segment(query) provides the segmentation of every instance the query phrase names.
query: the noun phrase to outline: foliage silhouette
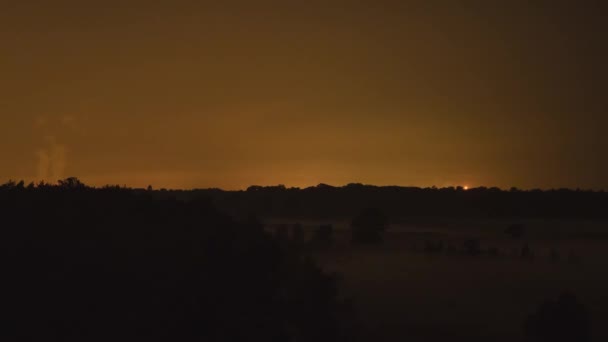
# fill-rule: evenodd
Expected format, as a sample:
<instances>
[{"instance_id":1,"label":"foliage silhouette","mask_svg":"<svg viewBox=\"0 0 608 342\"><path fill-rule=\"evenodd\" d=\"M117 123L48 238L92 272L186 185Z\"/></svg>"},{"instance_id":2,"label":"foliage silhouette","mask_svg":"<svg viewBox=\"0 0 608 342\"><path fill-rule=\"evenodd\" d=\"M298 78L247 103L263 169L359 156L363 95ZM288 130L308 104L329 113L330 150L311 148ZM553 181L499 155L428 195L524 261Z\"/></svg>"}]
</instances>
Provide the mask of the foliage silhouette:
<instances>
[{"instance_id":1,"label":"foliage silhouette","mask_svg":"<svg viewBox=\"0 0 608 342\"><path fill-rule=\"evenodd\" d=\"M436 241L438 242L428 240L426 241L425 242L425 246L424 250L425 252L434 253L439 253L443 252L444 248L444 243L442 240Z\"/></svg>"},{"instance_id":2,"label":"foliage silhouette","mask_svg":"<svg viewBox=\"0 0 608 342\"><path fill-rule=\"evenodd\" d=\"M292 230L292 238L293 244L297 247L301 247L306 242L306 238L305 233L303 227L300 223L297 223L293 225Z\"/></svg>"},{"instance_id":3,"label":"foliage silhouette","mask_svg":"<svg viewBox=\"0 0 608 342\"><path fill-rule=\"evenodd\" d=\"M481 254L481 244L479 239L469 239L465 241L464 240L463 246L464 250L467 255L473 256L477 256Z\"/></svg>"},{"instance_id":4,"label":"foliage silhouette","mask_svg":"<svg viewBox=\"0 0 608 342\"><path fill-rule=\"evenodd\" d=\"M352 235L352 241L356 243L373 244L382 242L383 239L382 234L386 229L388 225L388 219L379 209L364 209L360 214L353 219L351 223Z\"/></svg>"},{"instance_id":5,"label":"foliage silhouette","mask_svg":"<svg viewBox=\"0 0 608 342\"><path fill-rule=\"evenodd\" d=\"M531 260L534 259L534 253L530 247L528 243L525 243L522 248L521 253L521 257L527 259Z\"/></svg>"},{"instance_id":6,"label":"foliage silhouette","mask_svg":"<svg viewBox=\"0 0 608 342\"><path fill-rule=\"evenodd\" d=\"M278 226L277 227L275 231L275 238L280 242L278 243L284 244L288 243L289 239L289 228L286 224L282 224Z\"/></svg>"},{"instance_id":7,"label":"foliage silhouette","mask_svg":"<svg viewBox=\"0 0 608 342\"><path fill-rule=\"evenodd\" d=\"M59 186L64 188L71 189L84 188L86 187L78 178L74 177L70 177L63 180L59 180L58 183Z\"/></svg>"},{"instance_id":8,"label":"foliage silhouette","mask_svg":"<svg viewBox=\"0 0 608 342\"><path fill-rule=\"evenodd\" d=\"M377 208L391 218L423 219L428 217L443 218L507 218L511 219L542 218L567 219L574 218L608 218L608 192L596 191L579 191L563 189L541 190L522 190L504 191L500 189L483 187L461 190L452 187L444 188L423 188L388 186L382 187L359 184L351 184L341 187L337 187L321 184L317 186L302 189L279 186L268 187L254 186L245 191L224 191L213 189L186 191L171 191L174 195L184 199L207 196L222 210L240 217L243 213L254 212L263 217L275 217L299 219L303 217L324 219L331 218L352 218L366 208Z\"/></svg>"},{"instance_id":9,"label":"foliage silhouette","mask_svg":"<svg viewBox=\"0 0 608 342\"><path fill-rule=\"evenodd\" d=\"M560 261L561 259L560 253L554 248L551 248L550 253L550 258L552 262L556 263Z\"/></svg>"},{"instance_id":10,"label":"foliage silhouette","mask_svg":"<svg viewBox=\"0 0 608 342\"><path fill-rule=\"evenodd\" d=\"M333 234L333 227L330 223L325 225L320 225L315 231L311 242L314 246L321 247L328 247L332 245L334 241Z\"/></svg>"},{"instance_id":11,"label":"foliage silhouette","mask_svg":"<svg viewBox=\"0 0 608 342\"><path fill-rule=\"evenodd\" d=\"M500 256L500 250L496 247L489 247L487 251L488 255L492 257L496 257Z\"/></svg>"},{"instance_id":12,"label":"foliage silhouette","mask_svg":"<svg viewBox=\"0 0 608 342\"><path fill-rule=\"evenodd\" d=\"M505 233L512 237L514 239L520 239L524 236L525 232L525 227L521 224L511 224L505 231Z\"/></svg>"},{"instance_id":13,"label":"foliage silhouette","mask_svg":"<svg viewBox=\"0 0 608 342\"><path fill-rule=\"evenodd\" d=\"M118 187L89 188L76 179L67 179L56 185L40 184L36 187L19 187L14 184L0 186L0 214L3 219L0 241L0 256L7 266L3 271L3 285L0 340L105 341L109 340L188 341L337 341L346 340L348 332L341 329L340 314L345 309L339 299L334 275L325 274L313 263L300 255L281 248L275 239L264 232L261 223L254 218L240 222L218 211L206 200L184 201Z\"/></svg>"},{"instance_id":14,"label":"foliage silhouette","mask_svg":"<svg viewBox=\"0 0 608 342\"><path fill-rule=\"evenodd\" d=\"M541 304L537 311L529 316L524 323L524 330L527 341L534 342L585 342L590 341L590 328L589 317L585 307L581 304L573 294L567 292L560 295L557 300L550 300Z\"/></svg>"}]
</instances>

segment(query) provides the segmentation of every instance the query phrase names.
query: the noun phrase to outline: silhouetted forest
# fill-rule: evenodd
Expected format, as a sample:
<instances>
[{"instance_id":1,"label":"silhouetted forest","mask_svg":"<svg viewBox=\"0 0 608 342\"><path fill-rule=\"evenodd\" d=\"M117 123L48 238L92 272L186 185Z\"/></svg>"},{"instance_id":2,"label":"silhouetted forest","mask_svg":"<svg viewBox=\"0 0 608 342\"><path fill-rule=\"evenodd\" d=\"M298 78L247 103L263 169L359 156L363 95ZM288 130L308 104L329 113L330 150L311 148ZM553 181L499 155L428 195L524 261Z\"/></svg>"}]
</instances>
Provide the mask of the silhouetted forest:
<instances>
[{"instance_id":1,"label":"silhouetted forest","mask_svg":"<svg viewBox=\"0 0 608 342\"><path fill-rule=\"evenodd\" d=\"M349 308L339 300L335 276L324 273L309 259L283 248L264 231L254 217L238 222L216 210L209 202L196 200L186 202L175 199L159 199L151 195L117 187L89 188L72 177L55 185L42 184L26 186L22 183L10 183L0 187L0 239L3 264L0 339L6 341L111 341L116 340L145 341L338 341L346 339L339 318L348 314Z\"/></svg>"},{"instance_id":2,"label":"silhouetted forest","mask_svg":"<svg viewBox=\"0 0 608 342\"><path fill-rule=\"evenodd\" d=\"M608 196L603 192L562 190L528 191L479 188L467 190L461 188L431 189L368 186L353 184L339 188L323 185L305 189L288 189L284 187L251 187L247 191L197 190L188 191L133 189L117 186L89 187L72 177L54 184L10 182L0 186L0 248L3 265L0 339L5 340L97 341L120 340L177 341L352 341L360 338L358 316L352 301L339 291L339 275L326 273L313 259L314 252L331 253L339 236L330 223L317 226L309 237L300 223L281 223L268 230L260 218L266 217L319 218L349 218L350 242L353 247L382 249L390 219L410 217L483 218L489 217L576 218L607 218ZM565 292L556 300L547 300L522 323L524 337L531 341L590 341L590 319L586 309L573 294ZM468 257L460 260L499 260L505 249L482 247L478 238L466 238L459 250L448 240L426 240L423 251L427 256ZM525 226L513 223L501 234L523 247L515 252L532 263L534 255L525 237ZM384 291L384 285L362 294L371 298ZM557 250L551 249L551 261L556 265L560 259ZM349 261L357 250L353 252L342 260Z\"/></svg>"},{"instance_id":3,"label":"silhouetted forest","mask_svg":"<svg viewBox=\"0 0 608 342\"><path fill-rule=\"evenodd\" d=\"M514 188L507 190L481 187L466 190L462 187L436 188L423 188L388 186L383 187L358 184L351 184L341 187L337 187L322 184L303 189L280 186L253 186L244 191L224 191L217 189L182 191L159 191L169 196L184 198L208 198L219 208L237 215L253 213L266 217L349 218L368 208L376 208L393 218L437 217L456 218L608 218L608 193L601 191L589 191L564 189L548 190L521 190Z\"/></svg>"}]
</instances>

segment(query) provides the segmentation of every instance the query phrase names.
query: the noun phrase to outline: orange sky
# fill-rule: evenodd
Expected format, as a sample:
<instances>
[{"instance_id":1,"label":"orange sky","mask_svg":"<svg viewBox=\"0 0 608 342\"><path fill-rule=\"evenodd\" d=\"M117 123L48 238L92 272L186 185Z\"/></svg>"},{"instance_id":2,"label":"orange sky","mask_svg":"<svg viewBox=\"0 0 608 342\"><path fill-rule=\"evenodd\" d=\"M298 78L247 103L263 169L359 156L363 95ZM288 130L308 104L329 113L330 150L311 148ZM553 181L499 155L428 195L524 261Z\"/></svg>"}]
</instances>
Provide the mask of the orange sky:
<instances>
[{"instance_id":1,"label":"orange sky","mask_svg":"<svg viewBox=\"0 0 608 342\"><path fill-rule=\"evenodd\" d=\"M600 6L568 7L549 2L505 1L436 1L244 1L217 2L195 1L35 1L3 3L0 13L0 154L0 181L11 179L37 180L77 176L87 183L186 188L199 187L245 188L252 184L280 184L303 187L323 182L338 185L353 182L423 186L438 185L608 188L607 138L604 132L608 126L605 85L608 80L606 38L600 33L608 30Z\"/></svg>"}]
</instances>

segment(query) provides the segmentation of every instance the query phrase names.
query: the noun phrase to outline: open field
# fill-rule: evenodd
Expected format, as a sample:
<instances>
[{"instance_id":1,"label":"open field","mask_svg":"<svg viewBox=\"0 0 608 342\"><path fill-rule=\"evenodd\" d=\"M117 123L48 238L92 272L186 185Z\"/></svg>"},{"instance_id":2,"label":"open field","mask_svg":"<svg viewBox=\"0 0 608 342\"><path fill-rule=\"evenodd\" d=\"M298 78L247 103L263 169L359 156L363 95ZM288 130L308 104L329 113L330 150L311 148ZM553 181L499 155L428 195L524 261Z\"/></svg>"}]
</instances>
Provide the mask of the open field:
<instances>
[{"instance_id":1,"label":"open field","mask_svg":"<svg viewBox=\"0 0 608 342\"><path fill-rule=\"evenodd\" d=\"M385 243L377 246L354 246L349 243L348 221L325 222L313 221L300 221L309 233L320 223L332 223L335 228L335 246L314 253L315 257L325 269L339 273L342 294L353 298L366 340L383 341L436 341L457 340L478 341L522 341L522 324L527 315L533 312L543 300L554 298L566 290L572 291L587 308L591 316L593 341L608 341L608 243L606 222L558 221L524 221L528 233L522 240L515 240L504 234L504 230L512 221L464 221L392 224L385 236ZM465 255L462 247L463 241L474 238L480 239L482 254L477 256ZM432 253L425 251L426 241L444 241L444 251ZM521 258L521 249L527 242L534 254L534 258ZM283 220L270 220L271 224L289 223Z\"/></svg>"}]
</instances>

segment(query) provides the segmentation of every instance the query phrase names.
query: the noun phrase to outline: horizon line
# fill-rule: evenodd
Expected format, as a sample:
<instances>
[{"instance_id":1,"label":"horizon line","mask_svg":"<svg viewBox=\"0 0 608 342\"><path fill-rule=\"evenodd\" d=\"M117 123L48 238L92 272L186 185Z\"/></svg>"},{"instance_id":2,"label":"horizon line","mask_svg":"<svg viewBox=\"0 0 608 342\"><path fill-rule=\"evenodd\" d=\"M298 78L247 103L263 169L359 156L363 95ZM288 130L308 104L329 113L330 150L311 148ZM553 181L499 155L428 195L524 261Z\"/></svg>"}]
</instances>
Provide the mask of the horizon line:
<instances>
[{"instance_id":1,"label":"horizon line","mask_svg":"<svg viewBox=\"0 0 608 342\"><path fill-rule=\"evenodd\" d=\"M519 187L515 186L507 187L481 185L471 186L464 184L456 184L440 186L434 185L427 186L413 185L399 185L395 184L389 185L378 185L369 183L351 182L341 185L335 185L321 182L315 185L301 186L288 186L281 183L268 185L252 184L244 188L225 188L212 186L183 188L177 187L156 187L153 183L143 187L116 183L109 183L101 185L89 185L85 182L81 182L79 177L67 177L53 182L49 182L45 180L27 182L23 179L18 180L10 179L1 182L0 186L11 184L11 183L18 184L22 183L27 186L35 186L44 185L57 186L62 181L70 179L77 179L81 184L94 189L101 189L105 187L119 187L124 189L141 190L148 190L149 187L154 191L186 191L209 190L218 190L226 192L231 192L248 191L252 188L283 188L286 190L301 190L324 187L337 188L344 188L350 186L357 186L383 188L390 188L440 190L452 189L466 191L485 189L497 189L501 191L521 191L525 192L538 191L555 191L562 190L592 192L605 192L606 189L602 187L595 188L565 187Z\"/></svg>"}]
</instances>

